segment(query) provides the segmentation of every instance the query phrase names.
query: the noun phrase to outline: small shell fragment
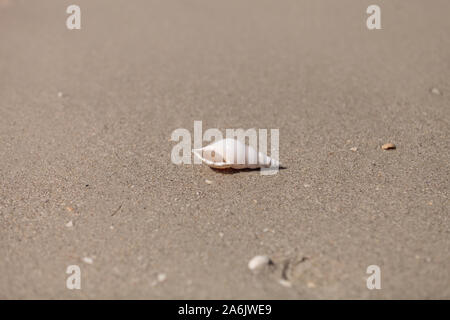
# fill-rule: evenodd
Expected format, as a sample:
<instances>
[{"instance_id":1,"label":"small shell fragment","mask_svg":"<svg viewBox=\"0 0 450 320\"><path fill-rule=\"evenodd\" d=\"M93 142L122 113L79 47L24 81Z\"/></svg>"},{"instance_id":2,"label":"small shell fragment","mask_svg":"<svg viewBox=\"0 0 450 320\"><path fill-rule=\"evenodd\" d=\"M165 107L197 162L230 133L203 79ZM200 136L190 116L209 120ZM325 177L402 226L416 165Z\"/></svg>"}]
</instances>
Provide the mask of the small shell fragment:
<instances>
[{"instance_id":1,"label":"small shell fragment","mask_svg":"<svg viewBox=\"0 0 450 320\"><path fill-rule=\"evenodd\" d=\"M436 95L441 95L441 91L437 88L435 88L435 87L431 89L431 93L435 94Z\"/></svg>"},{"instance_id":2,"label":"small shell fragment","mask_svg":"<svg viewBox=\"0 0 450 320\"><path fill-rule=\"evenodd\" d=\"M261 268L272 263L269 257L264 255L258 255L251 259L248 264L248 268L253 271Z\"/></svg>"},{"instance_id":3,"label":"small shell fragment","mask_svg":"<svg viewBox=\"0 0 450 320\"><path fill-rule=\"evenodd\" d=\"M93 259L89 257L85 257L82 259L84 263L91 264L93 263Z\"/></svg>"},{"instance_id":4,"label":"small shell fragment","mask_svg":"<svg viewBox=\"0 0 450 320\"><path fill-rule=\"evenodd\" d=\"M248 168L251 169L258 168L279 167L280 163L276 160L262 153L257 151L251 146L249 146L239 140L227 138L215 142L205 147L198 149L194 149L192 150L195 156L196 156L209 166L218 169L225 169L229 168L236 169L244 169Z\"/></svg>"},{"instance_id":5,"label":"small shell fragment","mask_svg":"<svg viewBox=\"0 0 450 320\"><path fill-rule=\"evenodd\" d=\"M396 145L392 143L387 143L385 144L384 144L380 147L384 150L396 149Z\"/></svg>"}]
</instances>

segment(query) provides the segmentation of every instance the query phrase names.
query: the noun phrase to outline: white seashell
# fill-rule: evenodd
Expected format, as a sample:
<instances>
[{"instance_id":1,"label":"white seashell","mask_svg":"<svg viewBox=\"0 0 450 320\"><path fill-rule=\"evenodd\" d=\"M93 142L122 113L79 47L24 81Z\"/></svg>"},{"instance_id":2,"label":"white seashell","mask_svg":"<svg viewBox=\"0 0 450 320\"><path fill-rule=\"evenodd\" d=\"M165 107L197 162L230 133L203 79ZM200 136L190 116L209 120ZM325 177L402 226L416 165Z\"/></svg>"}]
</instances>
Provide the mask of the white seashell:
<instances>
[{"instance_id":1,"label":"white seashell","mask_svg":"<svg viewBox=\"0 0 450 320\"><path fill-rule=\"evenodd\" d=\"M279 162L256 150L251 146L249 146L236 139L227 138L215 142L205 147L198 149L194 149L192 150L195 155L210 167L218 169L224 169L228 168L237 169L243 169L248 168L252 169L257 168L279 167Z\"/></svg>"}]
</instances>

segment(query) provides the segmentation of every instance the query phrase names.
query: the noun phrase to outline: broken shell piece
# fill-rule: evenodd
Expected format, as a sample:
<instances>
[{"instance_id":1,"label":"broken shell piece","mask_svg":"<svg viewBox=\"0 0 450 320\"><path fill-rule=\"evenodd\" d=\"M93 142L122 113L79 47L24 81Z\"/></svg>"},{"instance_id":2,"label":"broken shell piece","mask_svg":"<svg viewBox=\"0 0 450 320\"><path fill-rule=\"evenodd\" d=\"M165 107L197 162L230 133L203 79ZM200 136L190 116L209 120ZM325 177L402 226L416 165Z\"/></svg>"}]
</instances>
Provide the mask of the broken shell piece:
<instances>
[{"instance_id":1,"label":"broken shell piece","mask_svg":"<svg viewBox=\"0 0 450 320\"><path fill-rule=\"evenodd\" d=\"M194 149L192 150L195 155L210 167L218 169L224 169L228 168L237 169L272 168L281 166L277 160L273 159L262 153L257 151L251 146L249 146L236 139L227 138L215 142L201 149Z\"/></svg>"},{"instance_id":2,"label":"broken shell piece","mask_svg":"<svg viewBox=\"0 0 450 320\"><path fill-rule=\"evenodd\" d=\"M384 150L396 149L396 148L395 144L391 143L388 143L384 144L380 147Z\"/></svg>"}]
</instances>

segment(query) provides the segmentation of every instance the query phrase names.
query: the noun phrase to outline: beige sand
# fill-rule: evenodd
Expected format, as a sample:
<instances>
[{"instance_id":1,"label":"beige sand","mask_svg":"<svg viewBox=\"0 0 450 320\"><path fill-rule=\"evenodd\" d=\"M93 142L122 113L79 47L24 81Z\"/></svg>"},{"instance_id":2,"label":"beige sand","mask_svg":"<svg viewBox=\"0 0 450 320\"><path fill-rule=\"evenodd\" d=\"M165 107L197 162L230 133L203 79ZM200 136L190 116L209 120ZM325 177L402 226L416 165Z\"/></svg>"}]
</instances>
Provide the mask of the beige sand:
<instances>
[{"instance_id":1,"label":"beige sand","mask_svg":"<svg viewBox=\"0 0 450 320\"><path fill-rule=\"evenodd\" d=\"M9 1L0 4L0 298L407 298L450 298L449 246L450 68L450 2L446 0L308 1L77 1L82 10L82 30L67 31L65 9L73 1ZM192 129L194 120L202 120L205 128L280 128L280 160L288 167L275 176L265 178L256 171L222 174L203 166L176 166L170 162L170 133L177 128ZM365 27L366 7L375 2L382 8L382 30L370 31ZM82 290L66 290L66 267L79 264L82 272ZM269 254L275 265L255 275L247 267L249 260L257 254ZM366 289L366 267L373 264L381 266L382 290ZM382 151L381 144L395 142L397 150Z\"/></svg>"}]
</instances>

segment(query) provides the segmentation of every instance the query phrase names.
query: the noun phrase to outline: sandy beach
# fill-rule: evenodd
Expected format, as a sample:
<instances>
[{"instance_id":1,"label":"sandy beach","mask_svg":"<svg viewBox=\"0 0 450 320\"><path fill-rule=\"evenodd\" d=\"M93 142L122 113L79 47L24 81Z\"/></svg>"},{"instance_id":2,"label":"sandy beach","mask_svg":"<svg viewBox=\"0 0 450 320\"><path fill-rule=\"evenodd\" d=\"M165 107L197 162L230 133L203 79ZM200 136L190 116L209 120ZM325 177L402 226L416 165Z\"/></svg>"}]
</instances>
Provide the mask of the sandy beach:
<instances>
[{"instance_id":1,"label":"sandy beach","mask_svg":"<svg viewBox=\"0 0 450 320\"><path fill-rule=\"evenodd\" d=\"M73 1L36 1L0 0L0 299L424 299L450 298L450 142L450 1L399 0L193 1L76 1L81 9L81 30L66 29L67 8ZM176 165L171 162L171 133L179 127L193 131L194 121L201 121L205 129L250 128L280 129L280 161L287 168L272 176L263 176L257 171L219 173L204 165ZM366 8L374 2L381 7L382 30L368 30ZM378 265L381 270L381 290L369 290L366 285L368 265ZM66 288L68 265L78 265L81 270L81 291ZM273 263L254 273L247 265L255 255L267 255ZM395 143L395 150L381 150L384 143Z\"/></svg>"}]
</instances>

